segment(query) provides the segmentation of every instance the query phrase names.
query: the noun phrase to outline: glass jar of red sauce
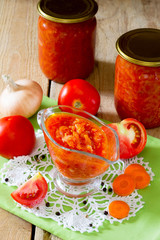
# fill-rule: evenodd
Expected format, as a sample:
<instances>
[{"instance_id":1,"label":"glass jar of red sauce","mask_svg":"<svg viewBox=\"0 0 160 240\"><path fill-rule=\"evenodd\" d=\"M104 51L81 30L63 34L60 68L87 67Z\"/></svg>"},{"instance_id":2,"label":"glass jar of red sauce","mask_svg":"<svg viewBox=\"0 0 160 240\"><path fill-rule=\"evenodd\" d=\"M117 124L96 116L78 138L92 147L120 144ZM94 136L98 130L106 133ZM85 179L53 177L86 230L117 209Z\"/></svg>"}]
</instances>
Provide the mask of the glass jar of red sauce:
<instances>
[{"instance_id":1,"label":"glass jar of red sauce","mask_svg":"<svg viewBox=\"0 0 160 240\"><path fill-rule=\"evenodd\" d=\"M160 126L160 30L154 29L143 28L141 29L136 29L128 32L124 34L117 40L116 45L117 50L119 54L116 59L115 72L115 84L114 88L115 106L119 116L122 119L131 117L136 119L143 123L146 128L152 128Z\"/></svg>"},{"instance_id":2,"label":"glass jar of red sauce","mask_svg":"<svg viewBox=\"0 0 160 240\"><path fill-rule=\"evenodd\" d=\"M47 78L56 82L60 83L64 83L75 78L79 78L86 79L93 70L94 66L95 40L96 24L96 20L95 15L98 9L97 3L93 0L66 0L68 1L60 0L41 0L38 4L38 11L40 15L38 22L38 37L39 59L39 63L42 71Z\"/></svg>"}]
</instances>

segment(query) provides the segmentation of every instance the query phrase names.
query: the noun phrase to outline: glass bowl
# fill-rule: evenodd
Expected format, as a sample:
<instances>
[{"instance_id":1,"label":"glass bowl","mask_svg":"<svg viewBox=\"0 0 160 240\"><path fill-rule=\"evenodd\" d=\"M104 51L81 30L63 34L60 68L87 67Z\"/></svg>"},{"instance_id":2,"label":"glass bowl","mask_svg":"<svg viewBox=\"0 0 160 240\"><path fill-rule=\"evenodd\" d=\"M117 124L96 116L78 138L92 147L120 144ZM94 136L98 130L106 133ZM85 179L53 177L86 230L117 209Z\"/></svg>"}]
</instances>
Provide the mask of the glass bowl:
<instances>
[{"instance_id":1,"label":"glass bowl","mask_svg":"<svg viewBox=\"0 0 160 240\"><path fill-rule=\"evenodd\" d=\"M119 159L119 141L116 132L110 127L96 117L87 112L67 106L62 105L58 105L40 111L37 116L37 120L43 132L44 136L51 158L57 169L57 174L53 176L55 185L60 192L71 197L83 197L92 194L100 183L100 175L104 174L109 166Z\"/></svg>"}]
</instances>

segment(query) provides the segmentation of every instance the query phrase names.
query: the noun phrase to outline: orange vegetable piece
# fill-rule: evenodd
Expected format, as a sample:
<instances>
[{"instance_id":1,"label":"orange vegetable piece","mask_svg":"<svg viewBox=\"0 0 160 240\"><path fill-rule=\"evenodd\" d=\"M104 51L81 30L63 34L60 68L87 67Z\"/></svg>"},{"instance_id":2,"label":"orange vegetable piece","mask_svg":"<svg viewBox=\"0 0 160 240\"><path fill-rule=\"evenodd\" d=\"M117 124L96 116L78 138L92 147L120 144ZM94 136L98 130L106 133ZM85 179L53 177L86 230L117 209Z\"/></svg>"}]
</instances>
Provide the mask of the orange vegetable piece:
<instances>
[{"instance_id":1,"label":"orange vegetable piece","mask_svg":"<svg viewBox=\"0 0 160 240\"><path fill-rule=\"evenodd\" d=\"M132 177L134 180L136 184L136 189L142 189L148 186L150 182L150 177L149 175L143 166L139 164L132 164L128 166L125 170L124 174L126 174Z\"/></svg>"},{"instance_id":2,"label":"orange vegetable piece","mask_svg":"<svg viewBox=\"0 0 160 240\"><path fill-rule=\"evenodd\" d=\"M142 170L134 170L136 171L131 171L133 172L129 175L127 176L130 176L134 179L136 186L135 185L136 189L142 189L146 187L150 184L150 176L146 171Z\"/></svg>"},{"instance_id":3,"label":"orange vegetable piece","mask_svg":"<svg viewBox=\"0 0 160 240\"><path fill-rule=\"evenodd\" d=\"M135 163L134 164L130 164L125 170L124 173L129 175L133 172L132 171L138 170L142 170L146 171L144 167L142 165Z\"/></svg>"},{"instance_id":4,"label":"orange vegetable piece","mask_svg":"<svg viewBox=\"0 0 160 240\"><path fill-rule=\"evenodd\" d=\"M125 202L120 200L114 200L116 201L112 201L109 205L109 214L113 217L119 219L121 219L127 217L129 213L130 209L129 205Z\"/></svg>"},{"instance_id":5,"label":"orange vegetable piece","mask_svg":"<svg viewBox=\"0 0 160 240\"><path fill-rule=\"evenodd\" d=\"M135 189L135 185L136 187L134 179L129 175L123 174L120 175L114 179L113 184L113 189L116 194L120 196L125 196L130 195Z\"/></svg>"}]
</instances>

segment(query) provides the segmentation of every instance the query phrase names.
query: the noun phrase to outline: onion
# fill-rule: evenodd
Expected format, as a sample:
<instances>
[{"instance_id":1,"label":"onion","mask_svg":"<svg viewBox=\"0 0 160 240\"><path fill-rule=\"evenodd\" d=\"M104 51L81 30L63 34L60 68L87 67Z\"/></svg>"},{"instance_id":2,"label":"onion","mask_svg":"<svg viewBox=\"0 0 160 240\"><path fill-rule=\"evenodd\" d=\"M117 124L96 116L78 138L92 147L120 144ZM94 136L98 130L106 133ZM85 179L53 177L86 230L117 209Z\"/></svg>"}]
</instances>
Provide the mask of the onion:
<instances>
[{"instance_id":1,"label":"onion","mask_svg":"<svg viewBox=\"0 0 160 240\"><path fill-rule=\"evenodd\" d=\"M14 82L10 77L6 75L2 75L2 77L6 85L5 89L2 92L0 96L0 117L4 117L14 115L21 115L27 118L28 118L35 114L37 110L38 110L41 104L43 96L43 91L41 87L37 82L30 80L24 79L18 80Z\"/></svg>"}]
</instances>

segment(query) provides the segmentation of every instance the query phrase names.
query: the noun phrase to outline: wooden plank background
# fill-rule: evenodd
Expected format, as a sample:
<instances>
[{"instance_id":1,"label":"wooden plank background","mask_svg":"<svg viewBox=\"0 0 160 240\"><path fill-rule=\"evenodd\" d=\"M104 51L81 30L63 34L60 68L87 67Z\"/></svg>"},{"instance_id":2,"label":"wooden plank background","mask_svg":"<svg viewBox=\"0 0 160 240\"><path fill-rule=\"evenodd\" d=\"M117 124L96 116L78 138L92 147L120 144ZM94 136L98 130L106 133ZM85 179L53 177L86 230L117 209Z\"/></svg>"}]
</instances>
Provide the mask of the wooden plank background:
<instances>
[{"instance_id":1,"label":"wooden plank background","mask_svg":"<svg viewBox=\"0 0 160 240\"><path fill-rule=\"evenodd\" d=\"M113 97L114 81L114 66L117 53L115 47L115 42L120 35L132 29L146 27L160 28L160 0L97 0L99 6L99 10L97 14L97 25L96 48L96 62L94 71L87 80L97 88L101 96L101 103L98 116L113 122L119 121L119 118L115 110ZM1 77L2 74L8 74L15 80L25 78L37 81L43 88L44 95L47 95L49 86L48 81L42 73L40 69L38 61L37 30L37 23L38 15L36 7L38 0L0 0L0 93L4 87ZM32 229L32 225L17 217L1 209L0 210L0 239L7 240L28 240L32 239L39 240L58 239L58 238L36 227ZM49 96L57 100L59 92L63 85L52 82ZM147 133L153 136L160 138L160 128L147 130Z\"/></svg>"}]
</instances>

